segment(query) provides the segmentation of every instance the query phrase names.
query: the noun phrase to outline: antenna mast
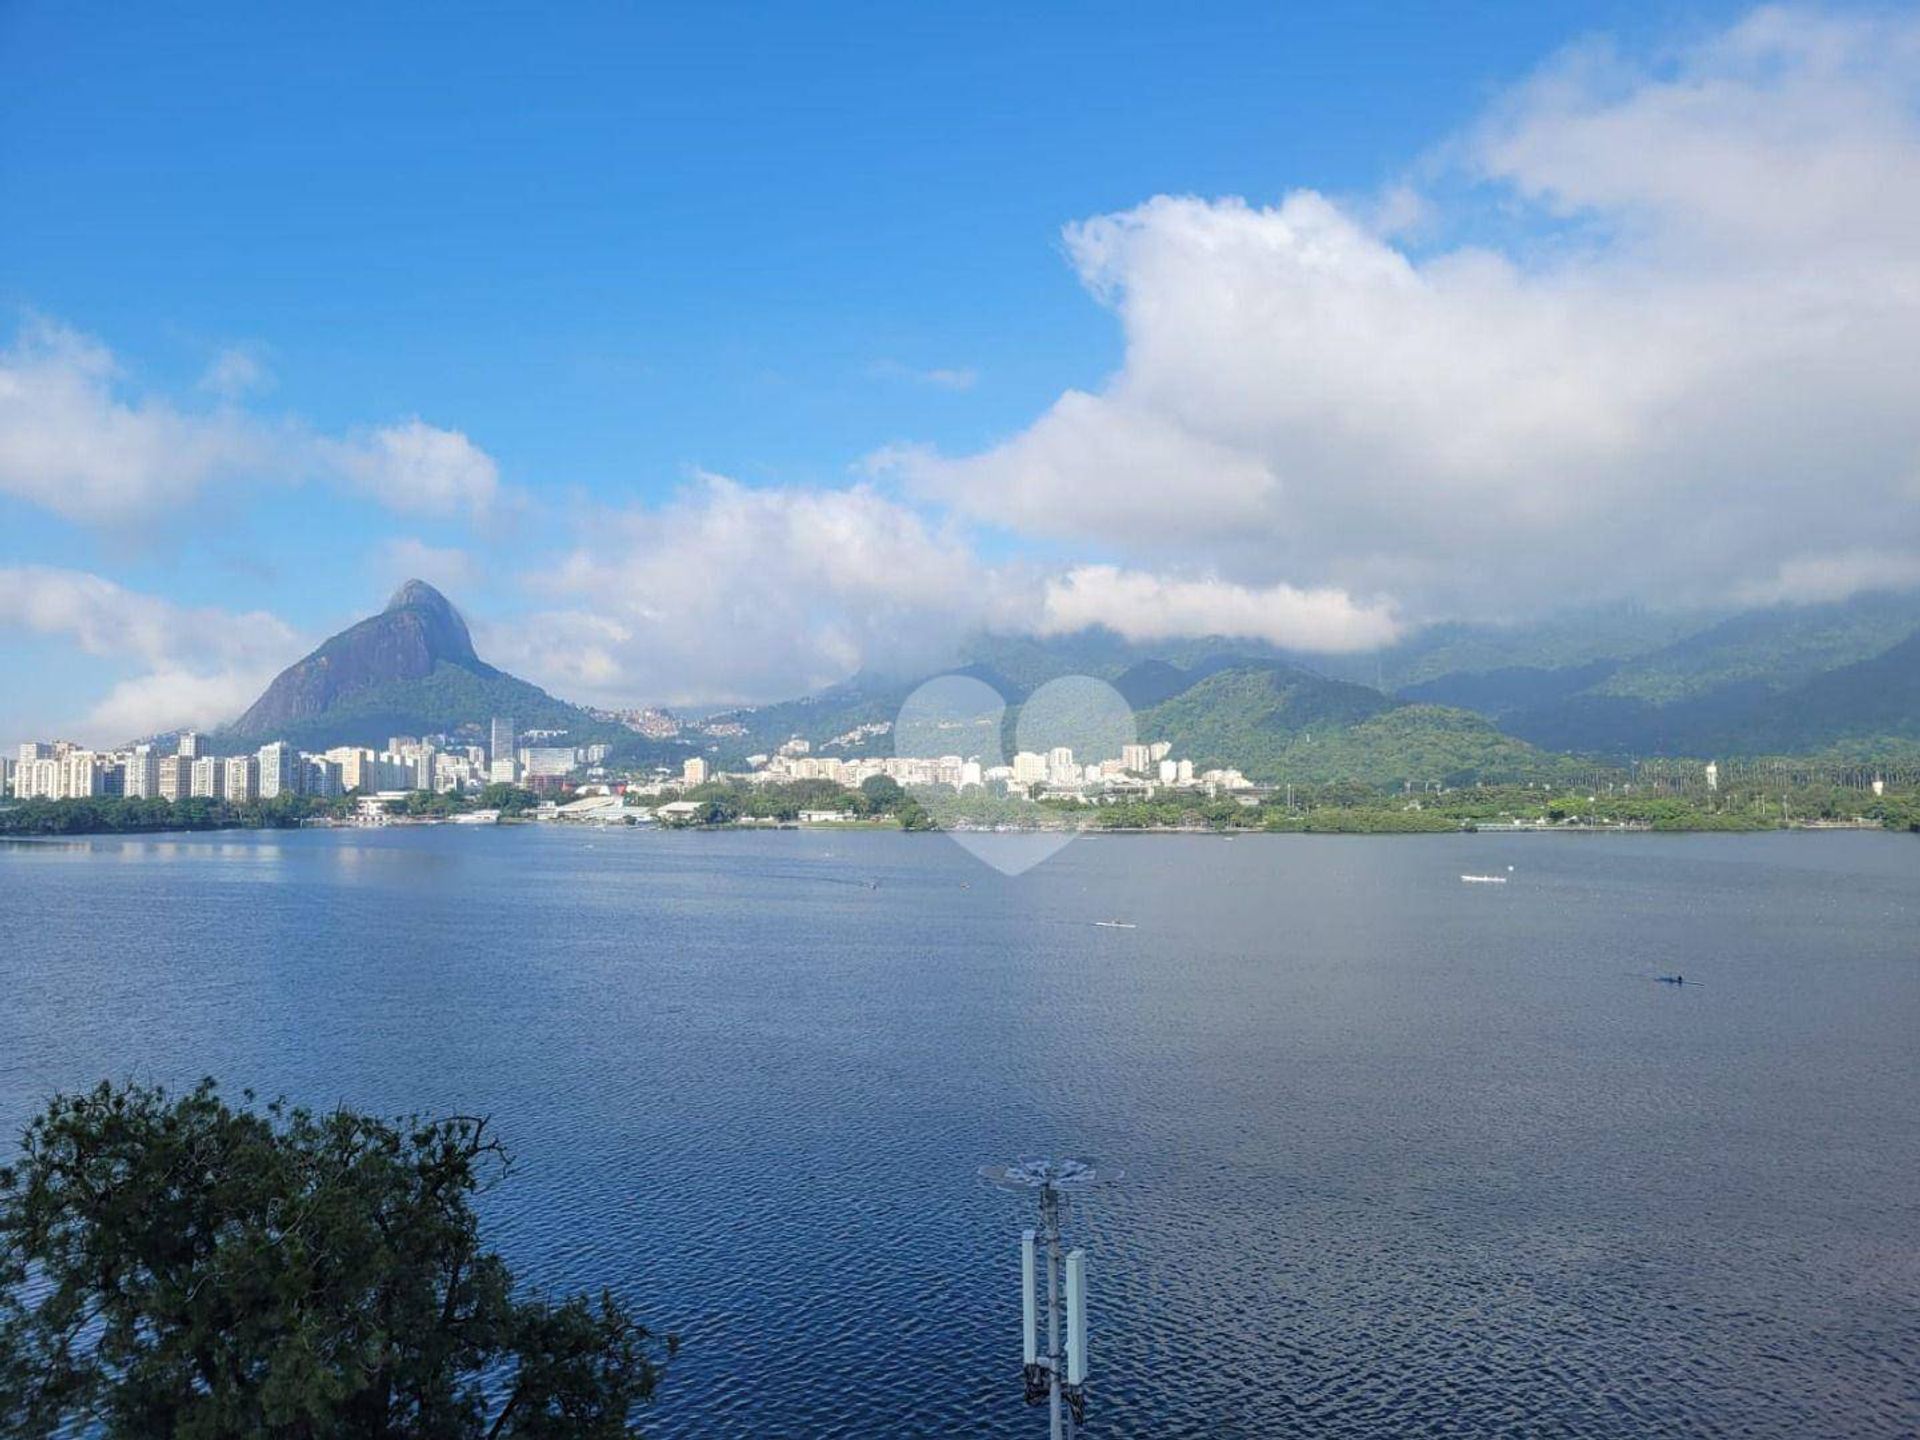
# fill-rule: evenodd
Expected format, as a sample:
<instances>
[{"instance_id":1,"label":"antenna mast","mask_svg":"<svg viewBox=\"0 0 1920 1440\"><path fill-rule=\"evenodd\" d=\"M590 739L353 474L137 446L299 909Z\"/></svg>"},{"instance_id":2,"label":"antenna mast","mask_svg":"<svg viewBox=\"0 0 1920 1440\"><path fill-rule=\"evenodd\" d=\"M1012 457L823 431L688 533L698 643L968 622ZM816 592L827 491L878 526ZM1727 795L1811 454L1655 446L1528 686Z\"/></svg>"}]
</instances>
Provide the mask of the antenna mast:
<instances>
[{"instance_id":1,"label":"antenna mast","mask_svg":"<svg viewBox=\"0 0 1920 1440\"><path fill-rule=\"evenodd\" d=\"M983 1167L981 1175L1000 1188L1039 1192L1041 1219L1039 1231L1025 1230L1021 1238L1023 1391L1028 1405L1048 1404L1050 1440L1074 1440L1085 1419L1085 1388L1088 1360L1087 1299L1087 1256L1081 1247L1063 1254L1060 1233L1061 1212L1070 1192L1121 1179L1124 1172L1085 1160L1028 1159L1012 1165ZM1045 1251L1046 1342L1044 1355L1040 1350L1038 1304L1035 1293L1041 1246ZM1061 1272L1065 1272L1063 1353Z\"/></svg>"}]
</instances>

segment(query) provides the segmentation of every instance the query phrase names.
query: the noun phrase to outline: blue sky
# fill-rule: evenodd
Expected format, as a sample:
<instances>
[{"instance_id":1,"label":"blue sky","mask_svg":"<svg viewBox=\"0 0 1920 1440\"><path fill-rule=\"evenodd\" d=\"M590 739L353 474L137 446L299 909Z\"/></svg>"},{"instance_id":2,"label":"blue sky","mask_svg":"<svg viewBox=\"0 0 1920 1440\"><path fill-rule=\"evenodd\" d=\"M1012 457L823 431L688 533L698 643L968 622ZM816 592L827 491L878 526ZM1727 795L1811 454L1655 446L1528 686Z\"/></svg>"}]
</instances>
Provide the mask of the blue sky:
<instances>
[{"instance_id":1,"label":"blue sky","mask_svg":"<svg viewBox=\"0 0 1920 1440\"><path fill-rule=\"evenodd\" d=\"M1748 132L1760 160L1785 164L1763 118L1780 99L1809 106L1815 142L1880 144L1898 189L1910 151L1914 63L1899 17L1804 10L1755 20L1726 6L403 7L114 7L10 3L0 14L0 324L23 395L0 425L0 661L20 679L0 701L0 739L37 727L168 723L220 704L379 597L409 567L437 572L495 654L563 692L603 701L772 696L890 656L905 633L1054 613L1167 631L1237 617L1248 632L1348 649L1487 602L1432 576L1456 529L1380 544L1346 477L1405 469L1403 505L1485 503L1527 514L1562 503L1523 493L1528 476L1598 465L1691 476L1709 433L1675 456L1634 452L1635 397L1598 416L1559 409L1565 392L1637 387L1632 353L1566 375L1429 477L1374 442L1324 461L1409 392L1318 391L1321 365L1280 380L1218 295L1247 294L1245 326L1288 321L1267 292L1323 243L1356 265L1408 265L1475 317L1536 285L1479 344L1524 348L1572 294L1612 297L1589 330L1635 334L1629 301L1702 318L1685 343L1734 348L1704 294L1727 264L1812 269L1855 236L1846 195L1813 197L1839 219L1764 247L1716 235L1635 148L1633 134L1703 141L1702 184ZM1898 578L1908 548L1824 533L1804 555L1738 521L1738 568L1756 588L1848 564ZM1366 306L1314 343L1403 355L1435 317ZM1736 378L1708 366L1644 404L1722 409ZM843 562L780 570L772 604L752 591L771 550L839 547ZM1755 100L1676 119L1657 99L1729 85ZM1265 379L1206 397L1210 347ZM1734 595L1687 593L1651 558L1635 593L1693 603ZM1520 278L1458 280L1456 256L1486 250ZM1860 471L1882 473L1911 436L1894 421ZM682 595L681 556L739 605ZM1830 116L1861 79L1892 108ZM1882 412L1837 404L1821 424L1880 426ZM1062 227L1130 215L1118 240ZM1155 197L1193 197L1202 210L1145 212ZM1598 437L1563 456L1540 433ZM1278 208L1304 192L1335 216ZM250 634L197 647L174 633ZM1902 355L1908 329L1866 338ZM93 455L118 416L129 435ZM1277 493L1323 500L1280 513ZM1487 405L1515 386L1489 373Z\"/></svg>"}]
</instances>

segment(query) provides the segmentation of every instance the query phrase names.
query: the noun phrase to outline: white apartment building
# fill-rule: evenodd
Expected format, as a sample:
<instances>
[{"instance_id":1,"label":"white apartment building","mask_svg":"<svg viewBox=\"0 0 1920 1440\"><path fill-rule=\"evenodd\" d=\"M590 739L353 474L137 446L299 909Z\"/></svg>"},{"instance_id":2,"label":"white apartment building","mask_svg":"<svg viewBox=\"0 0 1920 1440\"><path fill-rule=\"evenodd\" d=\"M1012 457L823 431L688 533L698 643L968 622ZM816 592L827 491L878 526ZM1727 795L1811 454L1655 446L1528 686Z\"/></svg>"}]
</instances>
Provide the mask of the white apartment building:
<instances>
[{"instance_id":1,"label":"white apartment building","mask_svg":"<svg viewBox=\"0 0 1920 1440\"><path fill-rule=\"evenodd\" d=\"M340 766L335 762L324 757L304 757L305 793L322 798L334 798L344 793Z\"/></svg>"},{"instance_id":2,"label":"white apartment building","mask_svg":"<svg viewBox=\"0 0 1920 1440\"><path fill-rule=\"evenodd\" d=\"M304 793L306 764L303 758L287 742L273 742L259 749L256 755L259 799L273 799L285 794Z\"/></svg>"},{"instance_id":3,"label":"white apartment building","mask_svg":"<svg viewBox=\"0 0 1920 1440\"><path fill-rule=\"evenodd\" d=\"M1142 774L1147 773L1152 761L1151 746L1139 744L1123 745L1120 760L1120 766L1124 771Z\"/></svg>"},{"instance_id":4,"label":"white apartment building","mask_svg":"<svg viewBox=\"0 0 1920 1440\"><path fill-rule=\"evenodd\" d=\"M23 758L15 763L14 780L14 794L18 799L64 799L65 774L62 762L51 758Z\"/></svg>"},{"instance_id":5,"label":"white apartment building","mask_svg":"<svg viewBox=\"0 0 1920 1440\"><path fill-rule=\"evenodd\" d=\"M708 761L700 757L690 757L683 764L682 781L689 786L695 786L705 783L709 777Z\"/></svg>"},{"instance_id":6,"label":"white apartment building","mask_svg":"<svg viewBox=\"0 0 1920 1440\"><path fill-rule=\"evenodd\" d=\"M123 794L128 798L153 798L158 796L159 758L149 745L138 745L124 760Z\"/></svg>"},{"instance_id":7,"label":"white apartment building","mask_svg":"<svg viewBox=\"0 0 1920 1440\"><path fill-rule=\"evenodd\" d=\"M189 796L222 799L225 777L223 763L218 757L200 756L190 760Z\"/></svg>"},{"instance_id":8,"label":"white apartment building","mask_svg":"<svg viewBox=\"0 0 1920 1440\"><path fill-rule=\"evenodd\" d=\"M223 797L230 802L245 803L259 799L259 785L257 761L254 756L235 756L224 759Z\"/></svg>"},{"instance_id":9,"label":"white apartment building","mask_svg":"<svg viewBox=\"0 0 1920 1440\"><path fill-rule=\"evenodd\" d=\"M156 764L156 792L159 797L171 802L187 797L191 792L191 759L176 754L160 756Z\"/></svg>"}]
</instances>

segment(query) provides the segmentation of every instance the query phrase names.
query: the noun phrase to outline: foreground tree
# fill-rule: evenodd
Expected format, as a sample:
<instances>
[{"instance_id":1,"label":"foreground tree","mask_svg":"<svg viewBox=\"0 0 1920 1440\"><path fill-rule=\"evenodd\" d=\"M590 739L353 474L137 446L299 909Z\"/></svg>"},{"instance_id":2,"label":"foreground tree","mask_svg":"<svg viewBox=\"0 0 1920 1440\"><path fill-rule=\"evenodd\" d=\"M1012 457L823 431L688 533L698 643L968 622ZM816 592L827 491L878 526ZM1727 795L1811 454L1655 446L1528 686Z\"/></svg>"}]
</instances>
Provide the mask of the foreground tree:
<instances>
[{"instance_id":1,"label":"foreground tree","mask_svg":"<svg viewBox=\"0 0 1920 1440\"><path fill-rule=\"evenodd\" d=\"M608 1295L558 1301L518 1294L503 1260L481 1247L470 1197L505 1176L509 1161L483 1118L388 1122L347 1111L233 1108L208 1080L178 1099L158 1089L104 1085L87 1095L59 1097L27 1128L18 1165L0 1171L0 1435L40 1438L77 1429L110 1437L418 1437L422 1439L633 1436L632 1415L651 1397L675 1337L657 1338Z\"/></svg>"}]
</instances>

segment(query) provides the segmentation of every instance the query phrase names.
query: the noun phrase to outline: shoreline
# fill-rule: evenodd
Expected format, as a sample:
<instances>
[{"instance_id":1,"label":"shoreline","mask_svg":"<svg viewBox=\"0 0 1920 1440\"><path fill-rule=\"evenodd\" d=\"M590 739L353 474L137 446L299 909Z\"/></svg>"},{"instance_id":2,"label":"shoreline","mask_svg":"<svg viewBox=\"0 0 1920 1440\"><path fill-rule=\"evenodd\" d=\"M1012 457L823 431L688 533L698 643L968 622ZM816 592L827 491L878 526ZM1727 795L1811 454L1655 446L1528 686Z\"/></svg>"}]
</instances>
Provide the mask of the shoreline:
<instances>
[{"instance_id":1,"label":"shoreline","mask_svg":"<svg viewBox=\"0 0 1920 1440\"><path fill-rule=\"evenodd\" d=\"M735 833L806 832L816 834L876 833L987 836L1056 835L1076 839L1104 836L1266 837L1359 838L1386 836L1442 838L1484 835L1757 835L1795 833L1850 833L1915 834L1870 821L1848 822L1823 821L1759 826L1543 825L1496 823L1443 828L1423 827L1363 829L1177 826L1027 827L963 827L908 830L894 823L729 823L709 825L673 825L543 821L519 818L479 824L454 820L411 820L382 824L327 822L296 825L242 825L85 830L44 833L0 833L0 844L41 844L109 838L158 838L292 832L310 830L371 832L447 828L475 830L534 828L598 832L628 830L661 833Z\"/></svg>"}]
</instances>

